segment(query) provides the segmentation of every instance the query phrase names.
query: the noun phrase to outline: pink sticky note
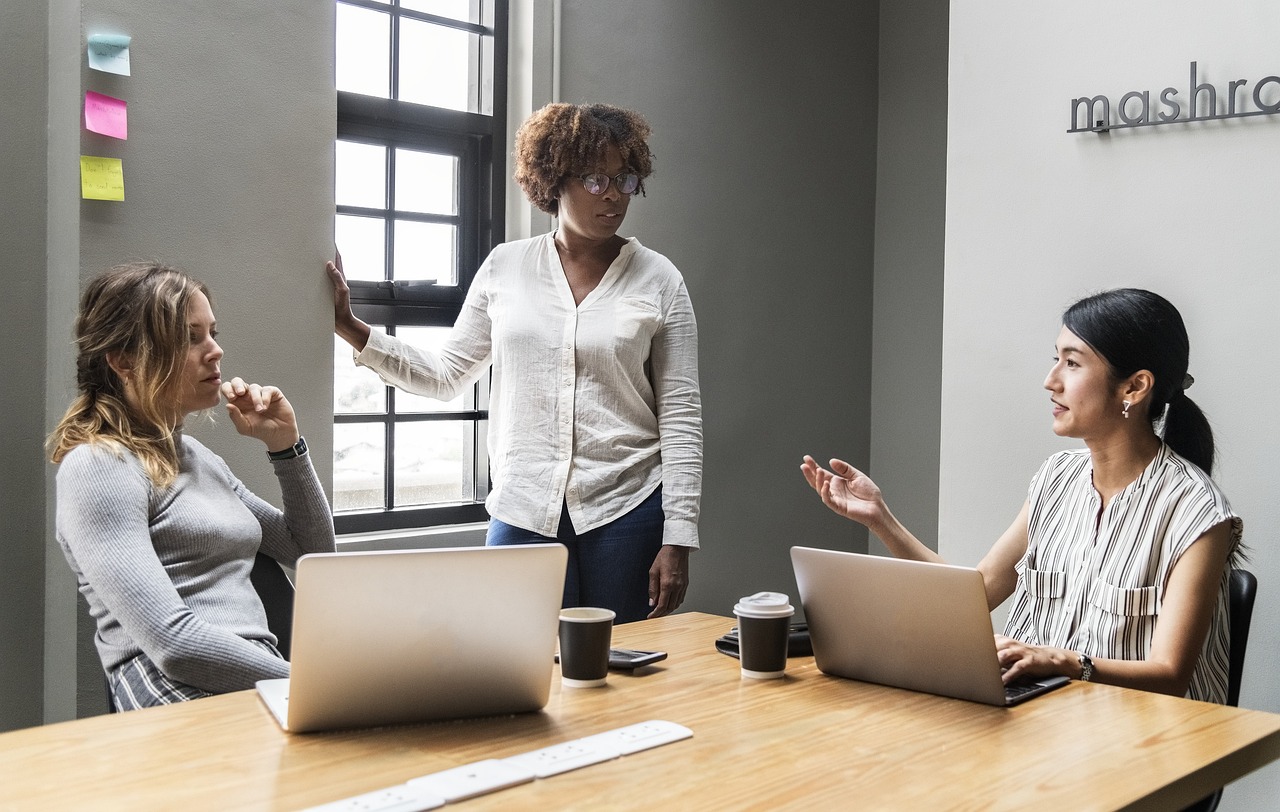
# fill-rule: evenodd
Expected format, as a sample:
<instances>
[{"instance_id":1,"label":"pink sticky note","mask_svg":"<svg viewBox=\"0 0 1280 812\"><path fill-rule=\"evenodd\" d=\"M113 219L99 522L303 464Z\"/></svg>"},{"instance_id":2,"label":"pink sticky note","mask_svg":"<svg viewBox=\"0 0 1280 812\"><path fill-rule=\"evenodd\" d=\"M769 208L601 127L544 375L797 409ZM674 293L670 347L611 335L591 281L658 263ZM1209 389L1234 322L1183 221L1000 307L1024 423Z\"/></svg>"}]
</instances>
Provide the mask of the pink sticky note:
<instances>
[{"instance_id":1,"label":"pink sticky note","mask_svg":"<svg viewBox=\"0 0 1280 812\"><path fill-rule=\"evenodd\" d=\"M127 139L127 105L125 101L91 91L85 91L84 114L85 127L90 131L120 139Z\"/></svg>"}]
</instances>

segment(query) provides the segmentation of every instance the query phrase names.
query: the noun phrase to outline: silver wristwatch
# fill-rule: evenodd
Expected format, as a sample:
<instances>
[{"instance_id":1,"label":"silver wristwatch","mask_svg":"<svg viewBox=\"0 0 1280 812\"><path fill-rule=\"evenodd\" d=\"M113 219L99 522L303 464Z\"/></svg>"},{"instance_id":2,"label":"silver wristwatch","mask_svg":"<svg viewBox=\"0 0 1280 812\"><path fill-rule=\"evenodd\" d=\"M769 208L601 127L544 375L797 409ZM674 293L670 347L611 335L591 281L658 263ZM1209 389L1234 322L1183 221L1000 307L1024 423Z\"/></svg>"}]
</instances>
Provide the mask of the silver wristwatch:
<instances>
[{"instance_id":1,"label":"silver wristwatch","mask_svg":"<svg viewBox=\"0 0 1280 812\"><path fill-rule=\"evenodd\" d=\"M1080 681L1091 681L1093 676L1094 668L1092 659L1087 655L1082 653L1078 653L1078 660L1081 667L1081 672Z\"/></svg>"}]
</instances>

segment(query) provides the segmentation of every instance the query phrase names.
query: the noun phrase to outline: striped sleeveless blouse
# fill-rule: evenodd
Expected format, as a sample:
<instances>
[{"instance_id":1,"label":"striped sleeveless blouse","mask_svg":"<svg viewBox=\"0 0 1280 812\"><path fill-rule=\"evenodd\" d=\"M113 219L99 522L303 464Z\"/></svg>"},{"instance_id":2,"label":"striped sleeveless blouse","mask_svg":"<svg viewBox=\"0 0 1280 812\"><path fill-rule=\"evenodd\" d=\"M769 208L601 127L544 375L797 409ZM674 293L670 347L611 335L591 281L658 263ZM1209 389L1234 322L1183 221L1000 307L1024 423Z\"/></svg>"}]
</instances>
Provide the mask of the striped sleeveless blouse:
<instances>
[{"instance_id":1,"label":"striped sleeveless blouse","mask_svg":"<svg viewBox=\"0 0 1280 812\"><path fill-rule=\"evenodd\" d=\"M1182 555L1196 539L1223 520L1232 520L1232 558L1239 548L1244 522L1232 512L1225 496L1207 474L1163 444L1151 464L1102 511L1101 498L1093 487L1091 457L1087 450L1064 451L1049 458L1033 478L1029 490L1028 551L1016 566L1018 579L1004 634L1028 644L1068 648L1099 658L1135 660L1147 657L1170 573ZM1191 699L1225 703L1229 665L1228 587L1229 572L1224 569L1209 631L1187 695Z\"/></svg>"}]
</instances>

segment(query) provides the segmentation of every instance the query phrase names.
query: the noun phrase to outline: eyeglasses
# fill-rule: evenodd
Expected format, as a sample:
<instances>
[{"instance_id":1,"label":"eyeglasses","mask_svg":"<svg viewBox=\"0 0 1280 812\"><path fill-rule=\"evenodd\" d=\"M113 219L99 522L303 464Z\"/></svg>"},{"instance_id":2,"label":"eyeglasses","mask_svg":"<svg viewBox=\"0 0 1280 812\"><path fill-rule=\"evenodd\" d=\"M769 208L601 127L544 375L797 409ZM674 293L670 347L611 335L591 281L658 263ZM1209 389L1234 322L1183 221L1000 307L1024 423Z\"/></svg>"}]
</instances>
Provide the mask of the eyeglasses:
<instances>
[{"instance_id":1,"label":"eyeglasses","mask_svg":"<svg viewBox=\"0 0 1280 812\"><path fill-rule=\"evenodd\" d=\"M593 173L580 176L584 187L592 195L602 195L608 190L611 180L620 193L626 195L634 194L637 190L641 179L637 174L625 172L611 178L603 173Z\"/></svg>"}]
</instances>

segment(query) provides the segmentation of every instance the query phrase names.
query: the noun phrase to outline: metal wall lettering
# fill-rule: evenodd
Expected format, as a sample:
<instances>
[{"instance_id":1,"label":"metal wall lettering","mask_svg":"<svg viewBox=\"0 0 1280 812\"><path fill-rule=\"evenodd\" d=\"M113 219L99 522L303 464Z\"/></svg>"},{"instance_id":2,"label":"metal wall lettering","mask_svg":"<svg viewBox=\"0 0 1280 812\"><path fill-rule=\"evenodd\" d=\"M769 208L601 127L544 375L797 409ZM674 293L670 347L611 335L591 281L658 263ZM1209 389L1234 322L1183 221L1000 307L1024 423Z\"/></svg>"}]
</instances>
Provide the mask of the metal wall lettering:
<instances>
[{"instance_id":1,"label":"metal wall lettering","mask_svg":"<svg viewBox=\"0 0 1280 812\"><path fill-rule=\"evenodd\" d=\"M1179 97L1183 92L1174 86L1161 90L1154 102L1158 109L1153 109L1152 91L1129 91L1113 106L1109 97L1101 95L1071 99L1071 126L1068 132L1087 132L1104 133L1110 130L1280 114L1280 76L1269 75L1251 84L1249 79L1231 80L1220 97L1218 88L1211 84L1198 82L1197 63L1193 60L1190 64L1189 97ZM1113 121L1113 112L1119 120Z\"/></svg>"}]
</instances>

